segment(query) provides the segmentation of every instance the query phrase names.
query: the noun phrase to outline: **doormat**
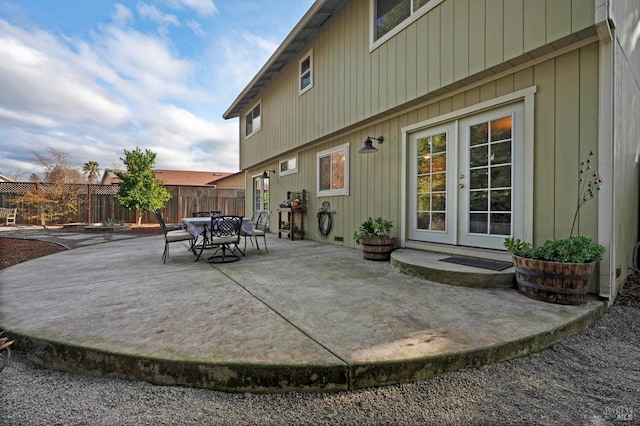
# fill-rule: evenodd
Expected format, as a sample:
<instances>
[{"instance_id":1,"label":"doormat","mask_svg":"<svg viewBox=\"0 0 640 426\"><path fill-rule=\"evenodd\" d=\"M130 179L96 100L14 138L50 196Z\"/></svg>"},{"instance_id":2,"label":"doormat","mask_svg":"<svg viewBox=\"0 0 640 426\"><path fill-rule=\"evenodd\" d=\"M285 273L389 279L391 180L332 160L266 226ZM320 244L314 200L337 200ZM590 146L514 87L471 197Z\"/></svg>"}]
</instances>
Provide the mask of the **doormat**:
<instances>
[{"instance_id":1,"label":"doormat","mask_svg":"<svg viewBox=\"0 0 640 426\"><path fill-rule=\"evenodd\" d=\"M451 263L469 266L497 271L501 271L510 268L514 264L507 262L503 262L491 261L473 258L459 257L448 257L450 258L441 259L441 261Z\"/></svg>"}]
</instances>

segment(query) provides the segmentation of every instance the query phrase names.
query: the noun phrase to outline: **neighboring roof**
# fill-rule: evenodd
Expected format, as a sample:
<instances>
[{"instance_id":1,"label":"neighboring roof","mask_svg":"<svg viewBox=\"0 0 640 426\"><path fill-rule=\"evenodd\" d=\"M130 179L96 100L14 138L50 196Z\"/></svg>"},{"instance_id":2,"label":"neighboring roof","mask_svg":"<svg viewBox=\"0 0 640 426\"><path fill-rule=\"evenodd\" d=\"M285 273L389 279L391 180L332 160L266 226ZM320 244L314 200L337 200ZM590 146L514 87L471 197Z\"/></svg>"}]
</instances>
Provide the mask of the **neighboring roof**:
<instances>
[{"instance_id":1,"label":"neighboring roof","mask_svg":"<svg viewBox=\"0 0 640 426\"><path fill-rule=\"evenodd\" d=\"M232 189L245 190L245 171L239 171L241 172L234 173L216 180L215 183L216 188L221 189Z\"/></svg>"},{"instance_id":2,"label":"neighboring roof","mask_svg":"<svg viewBox=\"0 0 640 426\"><path fill-rule=\"evenodd\" d=\"M325 22L335 14L335 12L346 2L343 0L316 0L316 1L298 23L263 67L222 116L226 119L238 117L246 105L253 100L260 90L267 84L269 80L279 72L281 68L289 62L296 54L300 49L304 47L313 36L315 36Z\"/></svg>"},{"instance_id":3,"label":"neighboring roof","mask_svg":"<svg viewBox=\"0 0 640 426\"><path fill-rule=\"evenodd\" d=\"M205 186L214 185L217 180L232 175L232 173L224 172L187 171L156 169L154 171L157 178L163 181L167 185L192 186ZM114 184L119 182L114 169L106 169L101 182L103 184Z\"/></svg>"},{"instance_id":4,"label":"neighboring roof","mask_svg":"<svg viewBox=\"0 0 640 426\"><path fill-rule=\"evenodd\" d=\"M223 178L232 174L233 173L221 172L211 172L191 171L163 170L155 169L156 178L164 181L166 185L198 186L213 185L216 180Z\"/></svg>"},{"instance_id":5,"label":"neighboring roof","mask_svg":"<svg viewBox=\"0 0 640 426\"><path fill-rule=\"evenodd\" d=\"M14 182L14 180L4 175L0 174L0 182Z\"/></svg>"}]
</instances>

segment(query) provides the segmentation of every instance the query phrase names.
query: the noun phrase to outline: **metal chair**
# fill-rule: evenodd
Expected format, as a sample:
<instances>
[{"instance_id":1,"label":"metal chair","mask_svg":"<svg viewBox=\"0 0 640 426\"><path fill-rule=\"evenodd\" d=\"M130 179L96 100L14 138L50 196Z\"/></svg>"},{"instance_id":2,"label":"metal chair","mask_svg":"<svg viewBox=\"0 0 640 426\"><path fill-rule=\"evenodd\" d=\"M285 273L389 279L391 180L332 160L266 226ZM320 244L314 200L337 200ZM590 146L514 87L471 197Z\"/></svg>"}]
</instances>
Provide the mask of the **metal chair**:
<instances>
[{"instance_id":1,"label":"metal chair","mask_svg":"<svg viewBox=\"0 0 640 426\"><path fill-rule=\"evenodd\" d=\"M163 264L166 263L166 260L169 255L169 244L175 242L185 241L189 241L190 245L189 248L195 255L195 250L194 246L195 242L195 237L190 233L182 228L181 224L179 229L172 229L168 226L165 223L159 212L155 212L156 217L162 229L164 234L165 242L163 254Z\"/></svg>"},{"instance_id":2,"label":"metal chair","mask_svg":"<svg viewBox=\"0 0 640 426\"><path fill-rule=\"evenodd\" d=\"M251 224L255 227L257 225L260 215L262 212L261 210L257 210L255 211L254 211L250 220Z\"/></svg>"},{"instance_id":3,"label":"metal chair","mask_svg":"<svg viewBox=\"0 0 640 426\"><path fill-rule=\"evenodd\" d=\"M242 223L242 216L220 216L218 217L212 217L210 226L208 228L208 245L218 247L213 255L207 258L207 261L211 263L228 263L240 260L238 253L245 255L243 251L238 246L240 239L240 231Z\"/></svg>"},{"instance_id":4,"label":"metal chair","mask_svg":"<svg viewBox=\"0 0 640 426\"><path fill-rule=\"evenodd\" d=\"M169 231L179 230L183 230L184 228L185 227L181 224L166 224L160 213L158 211L154 212L154 213L158 222L165 233Z\"/></svg>"},{"instance_id":5,"label":"metal chair","mask_svg":"<svg viewBox=\"0 0 640 426\"><path fill-rule=\"evenodd\" d=\"M208 211L201 211L199 212L192 212L192 217L208 217L212 216L210 212Z\"/></svg>"},{"instance_id":6,"label":"metal chair","mask_svg":"<svg viewBox=\"0 0 640 426\"><path fill-rule=\"evenodd\" d=\"M259 247L257 239L259 237L263 237L265 249L268 254L268 249L266 241L266 232L268 227L271 211L262 211L259 217L258 221L256 225L254 225L253 237L256 241L256 246L259 251Z\"/></svg>"},{"instance_id":7,"label":"metal chair","mask_svg":"<svg viewBox=\"0 0 640 426\"><path fill-rule=\"evenodd\" d=\"M254 230L258 224L259 219L262 212L263 211L257 210L255 211L254 211L250 220L251 226ZM252 247L254 246L253 239L251 238L254 234L245 232L245 230L241 230L241 235L244 239L244 249L246 252L246 245L247 237L248 237L251 243Z\"/></svg>"}]
</instances>

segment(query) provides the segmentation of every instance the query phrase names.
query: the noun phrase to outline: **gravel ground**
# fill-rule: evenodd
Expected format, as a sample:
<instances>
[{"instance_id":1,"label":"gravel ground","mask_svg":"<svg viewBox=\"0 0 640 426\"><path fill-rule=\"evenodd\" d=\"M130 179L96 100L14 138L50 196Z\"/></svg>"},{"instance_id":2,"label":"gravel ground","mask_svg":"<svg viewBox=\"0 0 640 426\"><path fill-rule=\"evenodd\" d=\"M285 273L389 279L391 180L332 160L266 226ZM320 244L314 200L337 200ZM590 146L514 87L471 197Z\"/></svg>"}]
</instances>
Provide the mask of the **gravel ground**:
<instances>
[{"instance_id":1,"label":"gravel ground","mask_svg":"<svg viewBox=\"0 0 640 426\"><path fill-rule=\"evenodd\" d=\"M640 352L639 306L616 304L593 326L541 353L528 357L443 375L415 383L333 394L304 394L266 395L236 394L85 376L39 368L18 357L12 358L10 365L0 373L1 404L0 409L0 424L13 425L189 425L216 424L240 425L347 424L458 424L463 425L486 424L569 425L640 424Z\"/></svg>"},{"instance_id":2,"label":"gravel ground","mask_svg":"<svg viewBox=\"0 0 640 426\"><path fill-rule=\"evenodd\" d=\"M438 424L478 425L515 424L538 425L577 425L640 424L640 280L639 276L629 279L615 305L593 326L545 351L528 357L443 375L415 383L333 394L295 394L273 395L233 394L204 390L93 377L42 369L15 355L0 375L0 425L292 425L305 424L334 425L338 424L407 425Z\"/></svg>"}]
</instances>

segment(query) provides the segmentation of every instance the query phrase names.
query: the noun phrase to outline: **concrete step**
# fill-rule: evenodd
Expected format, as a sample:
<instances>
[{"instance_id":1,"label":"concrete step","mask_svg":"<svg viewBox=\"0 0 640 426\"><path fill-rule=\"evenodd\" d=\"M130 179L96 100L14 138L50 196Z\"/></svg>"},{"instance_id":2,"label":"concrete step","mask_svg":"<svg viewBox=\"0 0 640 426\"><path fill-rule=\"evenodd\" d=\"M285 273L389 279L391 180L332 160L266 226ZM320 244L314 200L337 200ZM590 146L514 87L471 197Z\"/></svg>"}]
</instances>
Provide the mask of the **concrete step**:
<instances>
[{"instance_id":1,"label":"concrete step","mask_svg":"<svg viewBox=\"0 0 640 426\"><path fill-rule=\"evenodd\" d=\"M477 267L458 264L442 261L451 257L461 257L469 259L478 259L491 262L503 262L503 258L499 260L483 257L462 256L423 250L406 248L394 250L391 255L391 265L403 273L438 283L475 288L510 288L515 287L515 274L512 266L506 269L499 271Z\"/></svg>"}]
</instances>

